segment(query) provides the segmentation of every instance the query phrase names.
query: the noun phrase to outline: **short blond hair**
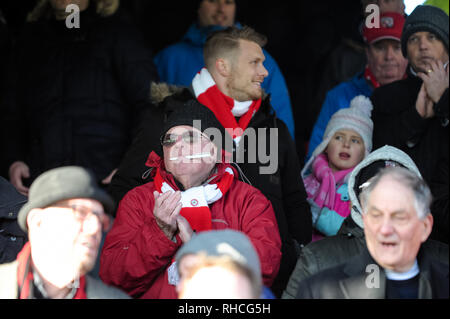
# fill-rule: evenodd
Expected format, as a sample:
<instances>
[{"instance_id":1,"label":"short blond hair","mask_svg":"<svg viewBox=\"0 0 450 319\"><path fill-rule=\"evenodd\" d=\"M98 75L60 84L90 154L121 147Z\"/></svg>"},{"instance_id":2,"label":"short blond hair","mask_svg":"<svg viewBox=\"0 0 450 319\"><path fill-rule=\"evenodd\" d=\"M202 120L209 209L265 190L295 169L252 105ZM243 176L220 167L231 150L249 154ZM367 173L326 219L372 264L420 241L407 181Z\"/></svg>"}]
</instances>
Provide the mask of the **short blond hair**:
<instances>
[{"instance_id":1,"label":"short blond hair","mask_svg":"<svg viewBox=\"0 0 450 319\"><path fill-rule=\"evenodd\" d=\"M247 26L240 28L234 26L226 29L215 32L209 36L204 46L203 50L205 65L209 69L213 66L218 58L234 58L240 47L240 40L244 40L256 43L261 47L264 47L267 43L267 37L257 32L253 29Z\"/></svg>"}]
</instances>

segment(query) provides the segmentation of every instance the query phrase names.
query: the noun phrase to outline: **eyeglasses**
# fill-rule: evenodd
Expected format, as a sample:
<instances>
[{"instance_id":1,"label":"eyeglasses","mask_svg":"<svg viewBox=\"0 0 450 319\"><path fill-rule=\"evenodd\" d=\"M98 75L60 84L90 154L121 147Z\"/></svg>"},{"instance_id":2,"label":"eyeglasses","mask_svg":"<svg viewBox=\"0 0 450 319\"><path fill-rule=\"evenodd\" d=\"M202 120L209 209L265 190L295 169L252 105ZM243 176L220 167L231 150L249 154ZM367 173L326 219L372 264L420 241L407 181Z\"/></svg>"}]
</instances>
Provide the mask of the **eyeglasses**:
<instances>
[{"instance_id":1,"label":"eyeglasses","mask_svg":"<svg viewBox=\"0 0 450 319\"><path fill-rule=\"evenodd\" d=\"M84 206L78 205L68 205L61 204L53 207L66 208L71 209L73 214L76 221L83 225L87 221L91 222L94 220L98 222L101 226L103 232L109 231L110 225L110 220L108 216L102 211L94 211L90 208Z\"/></svg>"},{"instance_id":2,"label":"eyeglasses","mask_svg":"<svg viewBox=\"0 0 450 319\"><path fill-rule=\"evenodd\" d=\"M193 144L200 143L202 139L203 138L207 140L209 140L209 138L205 136L206 135L197 132L191 131L187 131L180 135L169 133L161 137L161 145L165 147L170 147L172 146L182 139L185 143L189 144Z\"/></svg>"}]
</instances>

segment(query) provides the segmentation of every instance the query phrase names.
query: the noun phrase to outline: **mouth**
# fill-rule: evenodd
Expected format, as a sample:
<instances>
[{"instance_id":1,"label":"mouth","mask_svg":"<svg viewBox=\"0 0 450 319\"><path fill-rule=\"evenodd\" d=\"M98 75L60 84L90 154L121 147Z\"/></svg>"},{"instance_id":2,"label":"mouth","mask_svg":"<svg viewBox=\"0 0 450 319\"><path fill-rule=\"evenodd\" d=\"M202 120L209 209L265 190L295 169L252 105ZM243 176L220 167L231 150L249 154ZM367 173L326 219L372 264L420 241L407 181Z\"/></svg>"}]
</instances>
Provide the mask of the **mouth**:
<instances>
[{"instance_id":1,"label":"mouth","mask_svg":"<svg viewBox=\"0 0 450 319\"><path fill-rule=\"evenodd\" d=\"M347 160L351 157L350 154L349 154L345 152L341 152L340 154L339 152L339 158L343 160Z\"/></svg>"},{"instance_id":2,"label":"mouth","mask_svg":"<svg viewBox=\"0 0 450 319\"><path fill-rule=\"evenodd\" d=\"M388 249L392 249L396 247L397 247L397 243L391 242L380 242L381 246L384 248Z\"/></svg>"}]
</instances>

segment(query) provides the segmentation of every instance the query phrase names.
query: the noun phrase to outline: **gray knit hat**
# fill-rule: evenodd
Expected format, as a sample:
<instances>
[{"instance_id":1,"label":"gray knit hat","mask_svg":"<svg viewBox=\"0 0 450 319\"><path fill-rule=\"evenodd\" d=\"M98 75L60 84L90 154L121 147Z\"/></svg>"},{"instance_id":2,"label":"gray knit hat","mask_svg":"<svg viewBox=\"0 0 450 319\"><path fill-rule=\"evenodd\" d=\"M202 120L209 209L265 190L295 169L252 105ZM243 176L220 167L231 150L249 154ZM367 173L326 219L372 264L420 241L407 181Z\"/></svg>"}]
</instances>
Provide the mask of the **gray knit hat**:
<instances>
[{"instance_id":1,"label":"gray knit hat","mask_svg":"<svg viewBox=\"0 0 450 319\"><path fill-rule=\"evenodd\" d=\"M86 198L98 200L103 206L106 212L110 214L114 212L114 203L110 196L104 191L98 187L95 178L91 172L81 167L73 166L66 166L53 169L43 173L33 182L30 188L28 203L23 206L20 211L18 217L18 221L19 225L24 231L28 231L27 222L27 217L29 212L35 208L45 208L59 201L76 198Z\"/></svg>"},{"instance_id":2,"label":"gray knit hat","mask_svg":"<svg viewBox=\"0 0 450 319\"><path fill-rule=\"evenodd\" d=\"M437 36L443 43L447 51L449 51L449 16L441 9L437 7L429 5L421 5L416 7L414 11L407 18L403 30L401 42L402 46L402 52L405 58L407 55L407 41L412 34L425 31L430 32Z\"/></svg>"},{"instance_id":3,"label":"gray knit hat","mask_svg":"<svg viewBox=\"0 0 450 319\"><path fill-rule=\"evenodd\" d=\"M179 266L179 262L182 257L189 254L195 254L203 252L208 256L214 256L218 257L223 256L228 256L235 262L247 269L249 269L254 277L254 280L260 284L262 283L261 267L258 255L253 245L248 237L244 233L230 229L226 229L224 230L215 230L202 232L193 236L190 241L189 241L180 248L176 254L175 258L177 262L177 266Z\"/></svg>"},{"instance_id":4,"label":"gray knit hat","mask_svg":"<svg viewBox=\"0 0 450 319\"><path fill-rule=\"evenodd\" d=\"M334 134L340 130L351 130L356 132L360 135L364 142L365 150L365 157L372 151L372 144L373 122L371 119L371 114L373 107L370 99L362 94L352 99L349 107L338 110L331 118L328 123L324 133L322 142L316 147L307 163L305 165L301 172L302 178L305 178L310 172L314 161L327 147Z\"/></svg>"}]
</instances>

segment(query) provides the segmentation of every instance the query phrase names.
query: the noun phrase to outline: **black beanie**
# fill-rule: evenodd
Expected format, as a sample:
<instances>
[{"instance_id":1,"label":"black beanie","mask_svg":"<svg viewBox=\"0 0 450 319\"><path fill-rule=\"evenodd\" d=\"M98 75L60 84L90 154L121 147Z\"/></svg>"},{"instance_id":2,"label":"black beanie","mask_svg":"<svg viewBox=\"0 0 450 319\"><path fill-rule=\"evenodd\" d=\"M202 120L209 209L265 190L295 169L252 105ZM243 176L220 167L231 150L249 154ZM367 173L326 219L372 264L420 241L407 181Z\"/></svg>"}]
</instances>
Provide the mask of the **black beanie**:
<instances>
[{"instance_id":1,"label":"black beanie","mask_svg":"<svg viewBox=\"0 0 450 319\"><path fill-rule=\"evenodd\" d=\"M172 127L185 125L197 128L203 133L205 133L217 147L230 153L232 153L233 149L227 149L224 147L229 146L234 147L233 141L231 137L222 125L217 119L213 112L207 107L201 104L196 99L192 99L182 104L177 103L171 105L170 100L166 101L166 119L161 133L161 137L165 135ZM216 140L217 136L212 135L209 129L216 128L220 133L221 140ZM200 120L200 127L194 125L196 120Z\"/></svg>"},{"instance_id":2,"label":"black beanie","mask_svg":"<svg viewBox=\"0 0 450 319\"><path fill-rule=\"evenodd\" d=\"M437 36L443 43L448 53L449 50L449 16L441 9L437 7L429 5L418 5L415 9L407 18L404 25L401 42L402 46L402 52L405 58L407 55L407 41L412 34L425 31L430 32Z\"/></svg>"}]
</instances>

